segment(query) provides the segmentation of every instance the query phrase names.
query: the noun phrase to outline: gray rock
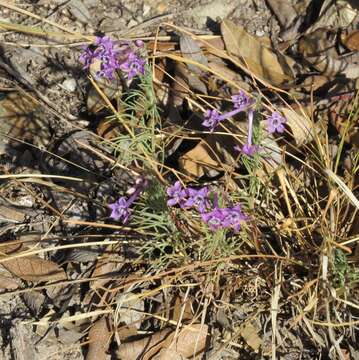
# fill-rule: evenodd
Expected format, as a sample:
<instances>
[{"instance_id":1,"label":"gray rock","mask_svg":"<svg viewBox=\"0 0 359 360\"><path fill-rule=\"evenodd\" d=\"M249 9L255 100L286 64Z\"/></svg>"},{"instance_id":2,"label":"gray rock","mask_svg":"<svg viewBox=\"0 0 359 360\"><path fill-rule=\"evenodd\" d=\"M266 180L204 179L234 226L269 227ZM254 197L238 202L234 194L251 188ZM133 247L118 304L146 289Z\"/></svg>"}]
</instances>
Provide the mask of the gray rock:
<instances>
[{"instance_id":1,"label":"gray rock","mask_svg":"<svg viewBox=\"0 0 359 360\"><path fill-rule=\"evenodd\" d=\"M77 85L75 79L71 78L63 81L62 86L64 89L70 92L74 92L76 88Z\"/></svg>"}]
</instances>

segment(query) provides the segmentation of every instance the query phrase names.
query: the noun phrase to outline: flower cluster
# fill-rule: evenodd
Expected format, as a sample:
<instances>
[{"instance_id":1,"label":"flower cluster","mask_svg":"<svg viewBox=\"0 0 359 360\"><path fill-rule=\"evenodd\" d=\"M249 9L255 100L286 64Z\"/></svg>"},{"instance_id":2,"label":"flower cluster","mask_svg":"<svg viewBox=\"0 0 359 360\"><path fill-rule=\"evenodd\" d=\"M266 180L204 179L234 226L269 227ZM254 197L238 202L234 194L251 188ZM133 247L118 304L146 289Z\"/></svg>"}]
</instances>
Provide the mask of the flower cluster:
<instances>
[{"instance_id":1,"label":"flower cluster","mask_svg":"<svg viewBox=\"0 0 359 360\"><path fill-rule=\"evenodd\" d=\"M245 110L253 104L253 100L248 97L243 91L240 91L239 94L232 96L231 98L234 105L234 109L233 110L222 115L221 116L217 110L208 110L205 115L202 124L203 126L208 127L211 132L213 132L220 122L229 118Z\"/></svg>"},{"instance_id":2,"label":"flower cluster","mask_svg":"<svg viewBox=\"0 0 359 360\"><path fill-rule=\"evenodd\" d=\"M231 207L222 208L216 207L210 212L201 214L203 221L207 223L211 230L215 230L223 228L231 228L238 233L241 227L241 223L249 219L248 217L243 213L239 204L237 206Z\"/></svg>"},{"instance_id":3,"label":"flower cluster","mask_svg":"<svg viewBox=\"0 0 359 360\"><path fill-rule=\"evenodd\" d=\"M199 190L191 188L186 189L182 187L181 183L178 180L175 184L167 188L167 195L171 198L167 201L167 205L170 206L178 205L183 208L195 208L201 213L205 212L210 205L208 197L209 194L209 190L206 186Z\"/></svg>"},{"instance_id":4,"label":"flower cluster","mask_svg":"<svg viewBox=\"0 0 359 360\"><path fill-rule=\"evenodd\" d=\"M212 205L209 198L210 192L207 186L200 189L187 188L187 189L182 187L181 183L178 180L175 184L167 188L167 194L170 198L166 203L170 206L178 205L182 208L194 208L199 212L203 221L208 225L211 230L215 230L227 228L231 228L237 232L240 230L241 224L244 221L248 220L247 216L243 213L239 204L232 207L220 208L216 197Z\"/></svg>"},{"instance_id":5,"label":"flower cluster","mask_svg":"<svg viewBox=\"0 0 359 360\"><path fill-rule=\"evenodd\" d=\"M139 74L144 74L145 70L145 60L138 54L138 50L143 46L143 42L137 41L133 44L126 42L116 44L110 37L105 36L103 37L96 37L95 44L89 47L85 47L79 59L83 64L84 69L88 69L95 60L100 60L100 69L96 74L97 77L102 77L113 81L115 72L120 69L126 74L128 79L130 80L135 76Z\"/></svg>"},{"instance_id":6,"label":"flower cluster","mask_svg":"<svg viewBox=\"0 0 359 360\"><path fill-rule=\"evenodd\" d=\"M130 207L133 202L137 200L140 194L147 185L148 183L146 179L141 177L136 179L135 186L129 189L130 197L128 198L124 196L120 197L117 201L108 205L111 210L110 217L115 220L121 222L125 225L129 220L131 211Z\"/></svg>"}]
</instances>

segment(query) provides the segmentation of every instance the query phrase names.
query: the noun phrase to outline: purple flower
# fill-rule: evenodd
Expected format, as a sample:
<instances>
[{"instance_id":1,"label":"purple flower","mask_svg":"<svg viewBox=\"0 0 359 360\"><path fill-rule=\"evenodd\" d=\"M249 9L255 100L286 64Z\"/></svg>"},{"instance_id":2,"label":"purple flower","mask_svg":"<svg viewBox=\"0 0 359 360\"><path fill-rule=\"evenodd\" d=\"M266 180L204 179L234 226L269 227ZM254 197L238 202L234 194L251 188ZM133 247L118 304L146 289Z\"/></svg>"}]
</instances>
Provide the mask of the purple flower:
<instances>
[{"instance_id":1,"label":"purple flower","mask_svg":"<svg viewBox=\"0 0 359 360\"><path fill-rule=\"evenodd\" d=\"M251 157L256 153L258 152L258 146L256 145L252 145L244 144L241 150L242 152L243 153L248 156Z\"/></svg>"},{"instance_id":2,"label":"purple flower","mask_svg":"<svg viewBox=\"0 0 359 360\"><path fill-rule=\"evenodd\" d=\"M114 78L114 72L119 68L119 64L117 58L119 54L119 51L115 49L115 45L111 38L106 36L104 37L96 37L94 50L89 47L85 48L79 59L84 65L84 69L88 69L95 59L101 62L100 69L96 74L97 77L104 77L110 79L110 80Z\"/></svg>"},{"instance_id":3,"label":"purple flower","mask_svg":"<svg viewBox=\"0 0 359 360\"><path fill-rule=\"evenodd\" d=\"M207 110L206 114L205 115L205 119L202 123L203 126L208 127L211 132L216 128L220 121L220 115L217 110Z\"/></svg>"},{"instance_id":4,"label":"purple flower","mask_svg":"<svg viewBox=\"0 0 359 360\"><path fill-rule=\"evenodd\" d=\"M211 211L207 213L201 213L202 219L209 226L211 230L216 230L226 228L231 228L237 232L240 230L242 222L248 220L248 217L243 213L239 204L231 208L220 208L216 207Z\"/></svg>"},{"instance_id":5,"label":"purple flower","mask_svg":"<svg viewBox=\"0 0 359 360\"><path fill-rule=\"evenodd\" d=\"M108 205L112 211L110 217L116 221L120 221L124 224L128 222L131 210L129 209L133 202L138 198L140 194L143 190L148 184L148 180L142 177L138 177L135 182L135 186L129 189L128 193L132 194L128 199L125 197L121 197L114 203Z\"/></svg>"},{"instance_id":6,"label":"purple flower","mask_svg":"<svg viewBox=\"0 0 359 360\"><path fill-rule=\"evenodd\" d=\"M177 204L181 206L183 205L186 200L187 193L185 189L183 189L181 184L178 180L175 184L170 187L167 188L167 194L170 198L167 202L168 207L169 206L173 206Z\"/></svg>"},{"instance_id":7,"label":"purple flower","mask_svg":"<svg viewBox=\"0 0 359 360\"><path fill-rule=\"evenodd\" d=\"M210 205L208 198L209 189L207 187L203 187L203 188L198 190L190 188L188 189L187 194L188 198L186 202L184 203L184 207L194 207L201 213L203 213Z\"/></svg>"},{"instance_id":8,"label":"purple flower","mask_svg":"<svg viewBox=\"0 0 359 360\"><path fill-rule=\"evenodd\" d=\"M242 222L248 220L247 216L242 213L241 207L239 204L231 208L229 208L223 209L224 215L223 224L222 222L223 227L227 228L230 227L234 229L237 233L240 230Z\"/></svg>"},{"instance_id":9,"label":"purple flower","mask_svg":"<svg viewBox=\"0 0 359 360\"><path fill-rule=\"evenodd\" d=\"M97 77L103 77L112 80L116 71L121 68L127 75L128 79L131 79L135 76L140 73L144 74L144 70L145 60L138 56L131 47L131 43L125 42L116 44L110 37L106 36L102 37L96 37L95 44L95 50L90 47L85 48L79 59L84 65L84 69L88 69L95 59L100 61L100 69L96 74ZM138 49L144 46L142 41L136 41L135 45Z\"/></svg>"},{"instance_id":10,"label":"purple flower","mask_svg":"<svg viewBox=\"0 0 359 360\"><path fill-rule=\"evenodd\" d=\"M94 51L89 47L83 47L83 52L80 56L78 60L84 64L83 68L86 69L88 69L93 62L94 58Z\"/></svg>"},{"instance_id":11,"label":"purple flower","mask_svg":"<svg viewBox=\"0 0 359 360\"><path fill-rule=\"evenodd\" d=\"M223 209L217 208L216 208L211 211L207 213L202 213L201 216L203 221L209 226L211 230L217 230L224 227L223 226L224 214Z\"/></svg>"},{"instance_id":12,"label":"purple flower","mask_svg":"<svg viewBox=\"0 0 359 360\"><path fill-rule=\"evenodd\" d=\"M145 72L145 60L141 58L133 52L130 52L124 62L122 62L120 66L121 70L127 73L127 78L130 80L137 75L141 73L143 75Z\"/></svg>"},{"instance_id":13,"label":"purple flower","mask_svg":"<svg viewBox=\"0 0 359 360\"><path fill-rule=\"evenodd\" d=\"M204 121L202 123L203 126L208 127L211 132L215 129L220 122L229 118L243 111L247 107L249 107L254 102L246 96L243 91L237 95L232 96L232 100L234 103L234 108L233 110L222 115L221 116L217 110L207 110Z\"/></svg>"},{"instance_id":14,"label":"purple flower","mask_svg":"<svg viewBox=\"0 0 359 360\"><path fill-rule=\"evenodd\" d=\"M234 108L239 110L242 111L254 103L254 101L245 94L243 90L241 90L238 95L233 95L231 98L234 105Z\"/></svg>"},{"instance_id":15,"label":"purple flower","mask_svg":"<svg viewBox=\"0 0 359 360\"><path fill-rule=\"evenodd\" d=\"M287 119L282 116L281 115L279 112L273 112L271 116L267 118L267 129L270 134L277 132L279 133L283 133L285 129L284 125L287 121Z\"/></svg>"},{"instance_id":16,"label":"purple flower","mask_svg":"<svg viewBox=\"0 0 359 360\"><path fill-rule=\"evenodd\" d=\"M110 217L116 221L120 221L125 224L129 219L130 213L129 206L131 205L128 200L124 197L120 197L116 202L108 205L111 210L112 210Z\"/></svg>"}]
</instances>

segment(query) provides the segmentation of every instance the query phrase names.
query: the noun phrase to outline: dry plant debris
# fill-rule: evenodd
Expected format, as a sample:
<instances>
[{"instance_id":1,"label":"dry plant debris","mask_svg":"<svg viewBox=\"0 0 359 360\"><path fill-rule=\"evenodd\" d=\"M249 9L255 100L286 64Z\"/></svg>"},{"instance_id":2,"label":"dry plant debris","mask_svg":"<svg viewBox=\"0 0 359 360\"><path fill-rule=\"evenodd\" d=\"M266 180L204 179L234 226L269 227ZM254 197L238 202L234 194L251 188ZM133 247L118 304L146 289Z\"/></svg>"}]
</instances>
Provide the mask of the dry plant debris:
<instances>
[{"instance_id":1,"label":"dry plant debris","mask_svg":"<svg viewBox=\"0 0 359 360\"><path fill-rule=\"evenodd\" d=\"M99 33L93 30L99 15L91 16L92 1L70 1L53 8L55 16L47 16L48 2L40 0L38 10L0 0L0 9L8 18L0 21L1 37L5 44L0 59L0 171L0 299L13 319L4 318L3 359L10 358L6 348L13 343L15 321L21 321L22 343L26 326L33 351L39 358L152 360L173 359L358 359L359 231L359 8L353 0L268 1L259 3L276 17L277 30L264 36L236 19L217 1L195 7L200 14L193 23L204 27L203 14L209 17L207 30L180 26L175 18L128 22L129 30L110 30L110 22L97 21ZM164 12L162 3L155 2L154 9L143 6L143 13ZM19 59L9 47L28 56ZM223 19L211 18L216 10ZM42 81L36 80L37 71L43 75ZM71 113L67 106L69 102L75 107Z\"/></svg>"}]
</instances>

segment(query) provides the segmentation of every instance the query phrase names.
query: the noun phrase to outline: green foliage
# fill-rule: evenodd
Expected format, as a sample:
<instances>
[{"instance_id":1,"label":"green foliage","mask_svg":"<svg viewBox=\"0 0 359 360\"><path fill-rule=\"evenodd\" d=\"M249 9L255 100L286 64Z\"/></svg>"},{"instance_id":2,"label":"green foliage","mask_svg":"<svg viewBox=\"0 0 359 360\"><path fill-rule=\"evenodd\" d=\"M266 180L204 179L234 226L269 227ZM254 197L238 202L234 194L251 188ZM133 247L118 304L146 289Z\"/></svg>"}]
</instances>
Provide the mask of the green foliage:
<instances>
[{"instance_id":1,"label":"green foliage","mask_svg":"<svg viewBox=\"0 0 359 360\"><path fill-rule=\"evenodd\" d=\"M332 267L333 275L333 285L339 287L343 287L349 282L357 280L359 277L358 273L354 267L348 264L347 256L343 251L339 249L334 249L334 255Z\"/></svg>"},{"instance_id":2,"label":"green foliage","mask_svg":"<svg viewBox=\"0 0 359 360\"><path fill-rule=\"evenodd\" d=\"M244 242L245 233L246 232L242 231L238 234L233 234L233 232L227 229L222 229L215 231L209 230L206 231L204 241L202 246L199 250L200 258L204 260L209 260L214 259L225 258L235 254L240 250L241 246Z\"/></svg>"},{"instance_id":3,"label":"green foliage","mask_svg":"<svg viewBox=\"0 0 359 360\"><path fill-rule=\"evenodd\" d=\"M120 136L112 140L110 145L115 148L115 152L119 160L126 165L130 164L133 160L155 159L161 163L163 160L163 147L157 139L156 134L158 134L161 128L161 118L157 106L155 92L153 86L151 67L147 64L144 75L139 77L140 83L136 88L131 89L124 95L124 99L121 103L121 111L107 118L112 121L117 120L127 129Z\"/></svg>"}]
</instances>

